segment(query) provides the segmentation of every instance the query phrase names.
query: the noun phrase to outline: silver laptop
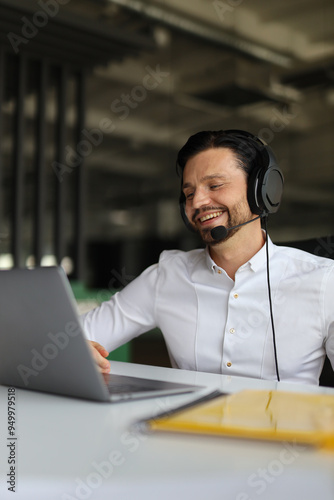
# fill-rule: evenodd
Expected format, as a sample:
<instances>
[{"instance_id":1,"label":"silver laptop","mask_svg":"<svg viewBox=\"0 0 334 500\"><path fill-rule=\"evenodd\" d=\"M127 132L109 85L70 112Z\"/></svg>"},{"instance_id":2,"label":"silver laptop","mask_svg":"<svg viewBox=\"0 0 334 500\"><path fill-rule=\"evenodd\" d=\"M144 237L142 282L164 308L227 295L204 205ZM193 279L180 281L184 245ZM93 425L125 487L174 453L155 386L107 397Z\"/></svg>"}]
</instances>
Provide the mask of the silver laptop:
<instances>
[{"instance_id":1,"label":"silver laptop","mask_svg":"<svg viewBox=\"0 0 334 500\"><path fill-rule=\"evenodd\" d=\"M66 275L61 267L41 267L33 269L14 269L0 271L0 384L98 401L119 401L191 392L201 387L183 384L138 378L130 376L108 374L107 376L101 374L98 369L85 339L73 294Z\"/></svg>"}]
</instances>

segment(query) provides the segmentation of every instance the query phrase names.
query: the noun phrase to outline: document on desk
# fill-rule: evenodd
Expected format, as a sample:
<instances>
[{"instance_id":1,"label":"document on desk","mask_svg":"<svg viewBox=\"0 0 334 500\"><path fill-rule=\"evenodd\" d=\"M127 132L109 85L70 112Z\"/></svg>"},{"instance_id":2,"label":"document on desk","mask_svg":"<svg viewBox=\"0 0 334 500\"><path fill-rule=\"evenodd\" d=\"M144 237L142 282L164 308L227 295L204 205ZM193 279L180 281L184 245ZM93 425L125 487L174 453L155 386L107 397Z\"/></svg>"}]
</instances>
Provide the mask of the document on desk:
<instances>
[{"instance_id":1,"label":"document on desk","mask_svg":"<svg viewBox=\"0 0 334 500\"><path fill-rule=\"evenodd\" d=\"M176 409L171 413L163 414L140 422L141 427L152 431L166 431L186 433L207 434L245 438L295 442L326 447L334 451L334 395L324 394L300 393L271 390L245 390L234 394L222 395L213 394L212 399L195 401L190 405Z\"/></svg>"}]
</instances>

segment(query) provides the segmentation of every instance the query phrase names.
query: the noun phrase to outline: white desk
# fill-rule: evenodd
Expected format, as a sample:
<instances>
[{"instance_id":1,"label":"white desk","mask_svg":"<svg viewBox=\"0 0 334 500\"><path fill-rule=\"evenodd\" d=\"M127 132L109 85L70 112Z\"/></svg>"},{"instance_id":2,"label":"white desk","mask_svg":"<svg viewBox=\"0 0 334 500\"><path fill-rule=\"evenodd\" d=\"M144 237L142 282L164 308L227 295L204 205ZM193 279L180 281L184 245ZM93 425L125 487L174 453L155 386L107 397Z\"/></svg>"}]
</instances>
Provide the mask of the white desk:
<instances>
[{"instance_id":1,"label":"white desk","mask_svg":"<svg viewBox=\"0 0 334 500\"><path fill-rule=\"evenodd\" d=\"M96 403L16 389L16 423L17 431L16 454L17 462L16 493L8 492L5 475L8 471L7 424L7 388L0 385L0 498L20 500L66 500L70 499L113 500L239 500L267 499L274 500L334 500L334 454L285 444L188 435L160 434L146 435L129 433L130 424L143 417L154 415L195 397L187 395L115 404ZM277 388L277 383L123 363L112 362L112 372L193 383L232 392L246 388ZM280 389L318 392L323 391L334 394L334 390L280 383Z\"/></svg>"}]
</instances>

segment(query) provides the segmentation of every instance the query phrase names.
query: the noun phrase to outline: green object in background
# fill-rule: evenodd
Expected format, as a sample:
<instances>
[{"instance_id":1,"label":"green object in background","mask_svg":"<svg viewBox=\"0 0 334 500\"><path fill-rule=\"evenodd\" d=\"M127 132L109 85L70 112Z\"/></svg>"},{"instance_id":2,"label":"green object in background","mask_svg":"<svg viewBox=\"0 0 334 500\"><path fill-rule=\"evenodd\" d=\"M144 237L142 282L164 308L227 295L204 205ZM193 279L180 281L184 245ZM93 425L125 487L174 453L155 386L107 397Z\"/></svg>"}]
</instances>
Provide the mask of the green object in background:
<instances>
[{"instance_id":1,"label":"green object in background","mask_svg":"<svg viewBox=\"0 0 334 500\"><path fill-rule=\"evenodd\" d=\"M129 342L121 346L109 354L108 358L107 359L112 361L116 361L131 362L131 343Z\"/></svg>"},{"instance_id":2,"label":"green object in background","mask_svg":"<svg viewBox=\"0 0 334 500\"><path fill-rule=\"evenodd\" d=\"M96 306L100 304L104 301L109 299L113 295L116 293L116 290L110 290L102 289L96 290L87 288L82 282L78 281L71 281L70 283L75 298L78 304L87 302L96 302ZM131 362L131 343L128 343L121 346L115 350L110 353L107 359L115 361Z\"/></svg>"}]
</instances>

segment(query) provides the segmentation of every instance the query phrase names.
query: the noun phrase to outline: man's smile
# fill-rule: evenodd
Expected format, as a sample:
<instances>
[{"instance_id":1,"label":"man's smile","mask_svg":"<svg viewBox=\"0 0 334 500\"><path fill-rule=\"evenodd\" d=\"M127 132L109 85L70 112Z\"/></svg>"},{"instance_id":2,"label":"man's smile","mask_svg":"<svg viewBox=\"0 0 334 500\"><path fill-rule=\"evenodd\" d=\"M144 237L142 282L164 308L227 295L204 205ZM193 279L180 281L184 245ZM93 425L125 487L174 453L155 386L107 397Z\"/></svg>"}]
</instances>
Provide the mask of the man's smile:
<instances>
[{"instance_id":1,"label":"man's smile","mask_svg":"<svg viewBox=\"0 0 334 500\"><path fill-rule=\"evenodd\" d=\"M216 212L210 213L198 218L198 220L202 223L208 220L213 219L217 217L218 217L223 214L223 211L218 211Z\"/></svg>"}]
</instances>

